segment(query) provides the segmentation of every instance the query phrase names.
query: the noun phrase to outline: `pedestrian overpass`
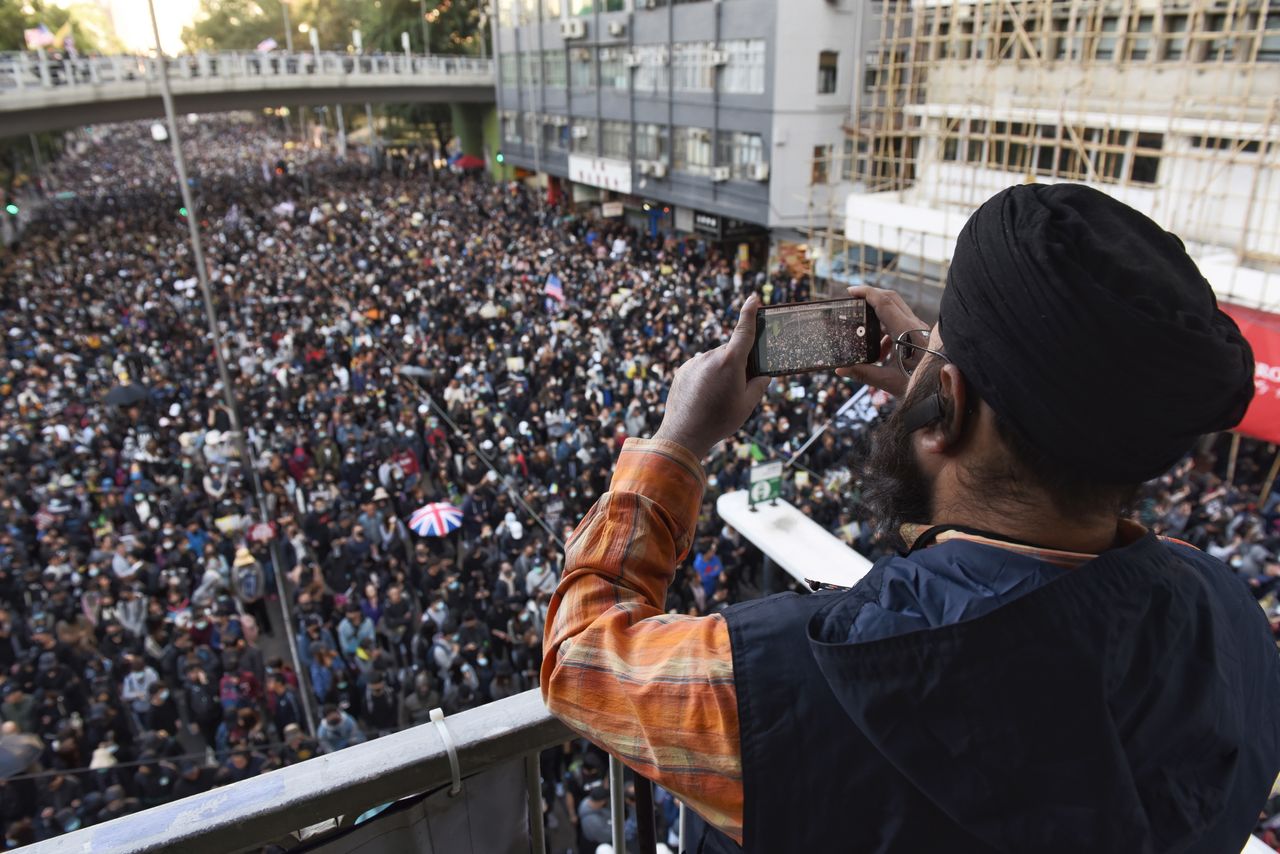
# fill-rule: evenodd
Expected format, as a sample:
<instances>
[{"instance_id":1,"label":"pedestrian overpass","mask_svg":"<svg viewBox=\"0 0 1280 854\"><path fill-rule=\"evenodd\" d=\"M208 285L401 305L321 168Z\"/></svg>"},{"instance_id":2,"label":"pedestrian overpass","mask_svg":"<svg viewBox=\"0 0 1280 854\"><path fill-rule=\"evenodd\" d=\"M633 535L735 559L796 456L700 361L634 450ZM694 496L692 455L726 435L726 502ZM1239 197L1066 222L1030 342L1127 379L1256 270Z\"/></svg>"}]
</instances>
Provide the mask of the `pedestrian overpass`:
<instances>
[{"instance_id":1,"label":"pedestrian overpass","mask_svg":"<svg viewBox=\"0 0 1280 854\"><path fill-rule=\"evenodd\" d=\"M370 103L494 103L494 61L462 56L366 55L316 51L303 53L218 52L165 58L178 113L204 113L280 106ZM159 58L140 56L115 56L54 59L41 52L0 54L0 137L100 123L163 117Z\"/></svg>"}]
</instances>

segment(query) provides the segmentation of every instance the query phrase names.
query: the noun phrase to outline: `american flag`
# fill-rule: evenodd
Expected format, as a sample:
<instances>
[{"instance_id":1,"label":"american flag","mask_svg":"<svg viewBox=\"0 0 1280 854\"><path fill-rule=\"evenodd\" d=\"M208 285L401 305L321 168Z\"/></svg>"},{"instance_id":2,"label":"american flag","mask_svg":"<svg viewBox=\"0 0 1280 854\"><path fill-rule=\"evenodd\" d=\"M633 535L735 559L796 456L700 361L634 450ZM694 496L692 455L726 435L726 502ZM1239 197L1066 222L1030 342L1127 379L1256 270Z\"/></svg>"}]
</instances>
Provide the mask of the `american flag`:
<instances>
[{"instance_id":1,"label":"american flag","mask_svg":"<svg viewBox=\"0 0 1280 854\"><path fill-rule=\"evenodd\" d=\"M555 273L548 276L544 289L544 293L559 302L564 302L565 298L562 280Z\"/></svg>"}]
</instances>

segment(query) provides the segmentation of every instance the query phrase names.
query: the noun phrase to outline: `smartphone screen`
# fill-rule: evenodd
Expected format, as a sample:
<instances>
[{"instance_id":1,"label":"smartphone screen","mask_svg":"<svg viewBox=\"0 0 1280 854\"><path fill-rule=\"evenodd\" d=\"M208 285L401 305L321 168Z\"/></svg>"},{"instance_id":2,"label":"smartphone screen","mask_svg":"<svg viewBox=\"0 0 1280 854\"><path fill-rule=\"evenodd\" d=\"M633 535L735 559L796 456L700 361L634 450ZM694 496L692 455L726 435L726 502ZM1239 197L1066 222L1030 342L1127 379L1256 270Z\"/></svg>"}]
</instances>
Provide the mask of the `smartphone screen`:
<instances>
[{"instance_id":1,"label":"smartphone screen","mask_svg":"<svg viewBox=\"0 0 1280 854\"><path fill-rule=\"evenodd\" d=\"M749 364L752 375L778 376L816 371L876 361L879 356L880 331L877 318L864 300L851 298L765 307L758 310L756 336Z\"/></svg>"}]
</instances>

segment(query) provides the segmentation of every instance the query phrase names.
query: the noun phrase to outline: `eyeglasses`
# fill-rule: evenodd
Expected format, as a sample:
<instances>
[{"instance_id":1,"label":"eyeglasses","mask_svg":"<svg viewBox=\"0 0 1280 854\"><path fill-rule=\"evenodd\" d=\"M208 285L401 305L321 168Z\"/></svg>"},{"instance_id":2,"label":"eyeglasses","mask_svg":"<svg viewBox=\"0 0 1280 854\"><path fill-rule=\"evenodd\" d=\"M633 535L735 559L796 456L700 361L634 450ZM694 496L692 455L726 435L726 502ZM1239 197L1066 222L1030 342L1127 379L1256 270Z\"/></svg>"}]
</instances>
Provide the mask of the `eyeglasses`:
<instances>
[{"instance_id":1,"label":"eyeglasses","mask_svg":"<svg viewBox=\"0 0 1280 854\"><path fill-rule=\"evenodd\" d=\"M943 351L934 349L912 342L911 335L923 335L927 342L930 333L930 329L916 329L901 332L894 341L894 357L898 366L903 372L905 376L910 377L923 359L924 354L932 354L949 362L949 358Z\"/></svg>"}]
</instances>

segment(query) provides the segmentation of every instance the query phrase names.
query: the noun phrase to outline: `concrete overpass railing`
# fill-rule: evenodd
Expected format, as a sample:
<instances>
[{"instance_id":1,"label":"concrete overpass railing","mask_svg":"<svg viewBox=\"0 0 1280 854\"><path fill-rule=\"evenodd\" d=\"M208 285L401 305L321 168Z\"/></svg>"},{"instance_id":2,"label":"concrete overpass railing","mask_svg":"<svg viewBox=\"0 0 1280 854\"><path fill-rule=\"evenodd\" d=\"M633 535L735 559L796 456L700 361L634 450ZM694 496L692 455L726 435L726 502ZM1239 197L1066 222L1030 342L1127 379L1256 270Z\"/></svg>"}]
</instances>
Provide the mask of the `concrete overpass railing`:
<instances>
[{"instance_id":1,"label":"concrete overpass railing","mask_svg":"<svg viewBox=\"0 0 1280 854\"><path fill-rule=\"evenodd\" d=\"M165 58L178 110L185 112L203 112L293 104L373 102L447 102L480 103L493 101L494 77L493 60L459 56L394 54L364 55L320 51L293 54L246 52L202 53ZM160 58L142 56L55 58L40 52L0 53L0 136L79 125L87 123L160 116Z\"/></svg>"}]
</instances>

